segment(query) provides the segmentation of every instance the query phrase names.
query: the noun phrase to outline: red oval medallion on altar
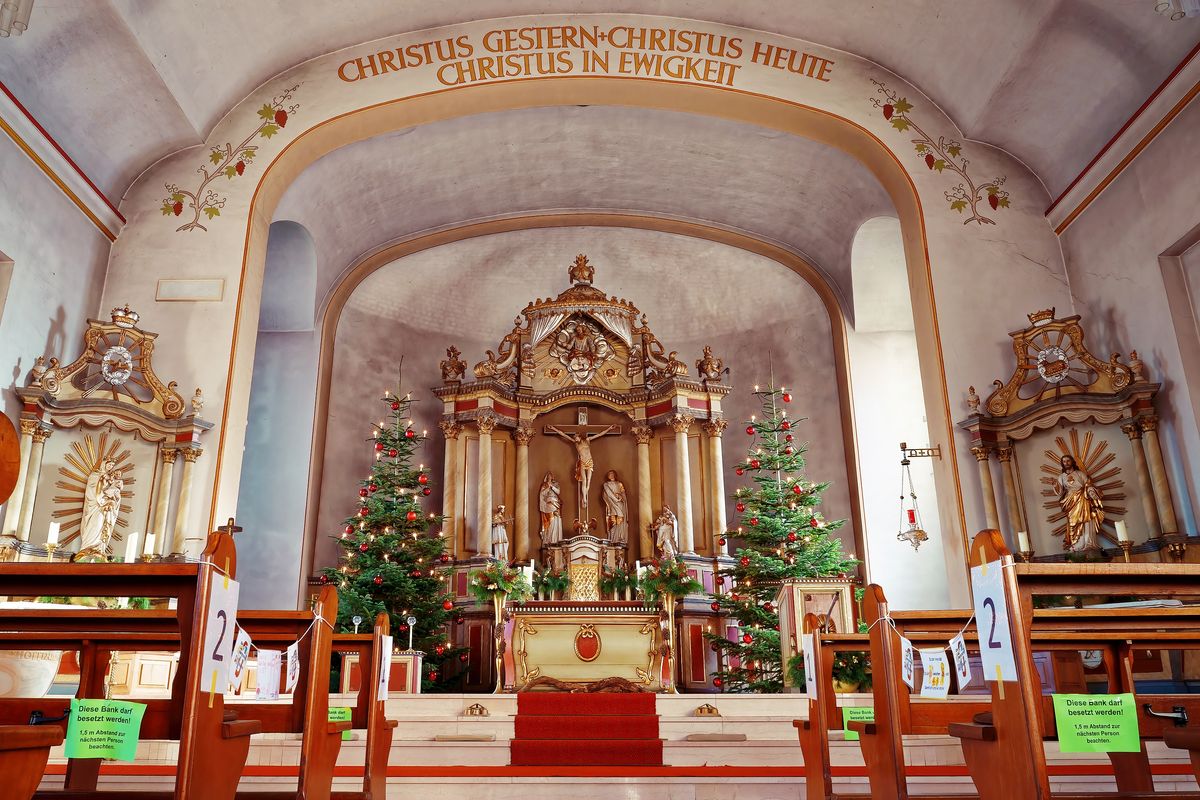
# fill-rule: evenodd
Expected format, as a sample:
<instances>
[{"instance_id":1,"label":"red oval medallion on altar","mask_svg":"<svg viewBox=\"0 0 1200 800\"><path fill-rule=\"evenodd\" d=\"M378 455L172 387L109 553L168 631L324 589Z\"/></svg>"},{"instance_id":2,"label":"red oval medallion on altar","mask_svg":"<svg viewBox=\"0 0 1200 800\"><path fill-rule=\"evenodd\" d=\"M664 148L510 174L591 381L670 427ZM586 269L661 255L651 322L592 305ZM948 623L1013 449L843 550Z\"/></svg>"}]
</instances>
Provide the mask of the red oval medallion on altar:
<instances>
[{"instance_id":1,"label":"red oval medallion on altar","mask_svg":"<svg viewBox=\"0 0 1200 800\"><path fill-rule=\"evenodd\" d=\"M574 639L574 649L578 658L585 662L594 661L601 653L601 640L593 624L582 624Z\"/></svg>"}]
</instances>

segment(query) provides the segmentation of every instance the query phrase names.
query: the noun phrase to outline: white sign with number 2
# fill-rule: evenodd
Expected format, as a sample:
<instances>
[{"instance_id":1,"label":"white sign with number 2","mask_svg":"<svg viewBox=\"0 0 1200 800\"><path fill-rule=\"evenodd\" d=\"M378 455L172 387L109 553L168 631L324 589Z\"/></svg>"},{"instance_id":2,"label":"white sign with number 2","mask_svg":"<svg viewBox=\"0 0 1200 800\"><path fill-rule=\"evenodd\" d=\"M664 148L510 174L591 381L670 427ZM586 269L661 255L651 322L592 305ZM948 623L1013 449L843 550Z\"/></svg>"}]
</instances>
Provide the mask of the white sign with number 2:
<instances>
[{"instance_id":1,"label":"white sign with number 2","mask_svg":"<svg viewBox=\"0 0 1200 800\"><path fill-rule=\"evenodd\" d=\"M1018 681L1014 656L1007 604L1003 583L1003 571L998 560L983 565L972 567L971 572L975 619L985 680L993 681L999 678L1005 681Z\"/></svg>"},{"instance_id":2,"label":"white sign with number 2","mask_svg":"<svg viewBox=\"0 0 1200 800\"><path fill-rule=\"evenodd\" d=\"M239 593L239 584L214 570L211 576L208 609L206 620L201 676L203 692L225 692L229 682L229 666L232 655Z\"/></svg>"}]
</instances>

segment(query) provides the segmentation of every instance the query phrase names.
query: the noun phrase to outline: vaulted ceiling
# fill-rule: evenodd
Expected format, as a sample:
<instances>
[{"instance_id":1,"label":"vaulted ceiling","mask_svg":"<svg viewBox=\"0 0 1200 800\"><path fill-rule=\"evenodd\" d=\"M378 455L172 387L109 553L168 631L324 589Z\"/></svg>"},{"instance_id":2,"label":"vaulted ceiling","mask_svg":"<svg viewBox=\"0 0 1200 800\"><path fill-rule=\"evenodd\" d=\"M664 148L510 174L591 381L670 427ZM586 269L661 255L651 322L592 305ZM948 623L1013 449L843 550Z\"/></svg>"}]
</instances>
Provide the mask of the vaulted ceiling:
<instances>
[{"instance_id":1,"label":"vaulted ceiling","mask_svg":"<svg viewBox=\"0 0 1200 800\"><path fill-rule=\"evenodd\" d=\"M1173 22L1155 10L1155 0L1014 0L956 3L933 0L777 3L770 0L621 0L478 0L432 3L409 0L214 0L37 0L27 33L0 42L0 78L105 192L117 199L144 168L168 153L200 142L232 105L270 77L306 59L379 37L469 20L513 15L604 11L669 15L726 23L798 37L863 56L909 79L941 105L969 136L1003 147L1030 165L1056 195L1200 40L1200 18Z\"/></svg>"}]
</instances>

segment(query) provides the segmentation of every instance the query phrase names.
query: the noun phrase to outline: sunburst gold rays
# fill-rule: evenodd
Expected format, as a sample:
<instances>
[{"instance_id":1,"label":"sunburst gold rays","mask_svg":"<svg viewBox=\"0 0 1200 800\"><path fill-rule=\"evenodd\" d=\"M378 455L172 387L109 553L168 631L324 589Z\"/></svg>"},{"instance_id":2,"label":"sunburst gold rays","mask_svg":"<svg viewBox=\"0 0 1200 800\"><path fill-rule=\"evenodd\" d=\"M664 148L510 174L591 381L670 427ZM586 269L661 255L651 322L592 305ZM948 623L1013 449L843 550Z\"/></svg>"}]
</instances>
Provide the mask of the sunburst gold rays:
<instances>
[{"instance_id":1,"label":"sunburst gold rays","mask_svg":"<svg viewBox=\"0 0 1200 800\"><path fill-rule=\"evenodd\" d=\"M60 535L60 542L65 545L77 539L80 533L87 480L89 475L104 461L109 460L116 462L118 471L122 473L124 488L121 493L122 500L132 499L134 492L131 487L137 482L132 473L134 466L130 461L131 452L119 438L109 436L109 431L102 431L96 440L89 434L73 442L64 457L66 464L58 468L59 479L54 485L63 492L52 498L57 507L51 513L51 517L60 523L64 535ZM120 542L124 537L116 530L129 528L128 515L132 513L132 504L122 502L119 509L112 539Z\"/></svg>"},{"instance_id":2,"label":"sunburst gold rays","mask_svg":"<svg viewBox=\"0 0 1200 800\"><path fill-rule=\"evenodd\" d=\"M1061 457L1067 455L1071 456L1078 467L1086 473L1102 499L1105 517L1098 535L1115 543L1115 533L1109 533L1109 527L1115 531L1114 521L1125 516L1127 509L1125 505L1124 481L1120 479L1121 469L1113 463L1117 456L1109 450L1109 442L1102 440L1097 443L1091 430L1085 433L1081 443L1078 429L1072 428L1068 433L1069 440L1060 435L1054 440L1058 450L1047 449L1043 452L1047 462L1039 466L1043 475L1039 481L1045 486L1041 493L1046 499L1042 506L1048 511L1047 520L1053 527L1052 534L1057 537L1063 537L1066 532L1066 514L1059 504L1056 491L1057 476L1061 473Z\"/></svg>"}]
</instances>

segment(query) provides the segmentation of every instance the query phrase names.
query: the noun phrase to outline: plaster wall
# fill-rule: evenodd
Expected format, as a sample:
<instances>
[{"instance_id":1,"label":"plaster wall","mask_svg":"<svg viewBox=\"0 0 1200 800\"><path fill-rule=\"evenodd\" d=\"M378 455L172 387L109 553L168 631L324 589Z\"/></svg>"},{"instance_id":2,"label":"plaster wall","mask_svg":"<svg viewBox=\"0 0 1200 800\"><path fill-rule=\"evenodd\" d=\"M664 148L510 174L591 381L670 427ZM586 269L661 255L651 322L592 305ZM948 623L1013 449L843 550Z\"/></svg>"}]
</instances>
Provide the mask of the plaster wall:
<instances>
[{"instance_id":1,"label":"plaster wall","mask_svg":"<svg viewBox=\"0 0 1200 800\"><path fill-rule=\"evenodd\" d=\"M42 354L70 361L80 354L87 319L98 314L110 242L8 137L0 135L0 250L12 261L10 281L0 316L0 387L4 388L1 410L15 420L20 408L12 388L23 385L35 357ZM149 330L158 330L158 322L143 304L143 323ZM5 519L4 530L12 528L16 520Z\"/></svg>"},{"instance_id":2,"label":"plaster wall","mask_svg":"<svg viewBox=\"0 0 1200 800\"><path fill-rule=\"evenodd\" d=\"M1146 365L1149 379L1163 384L1157 403L1161 419L1160 433L1181 528L1195 535L1200 468L1200 434L1193 408L1200 399L1184 380L1185 366L1158 257L1174 250L1200 226L1200 208L1196 201L1195 174L1182 166L1200 164L1200 103L1193 101L1066 230L1062 238L1077 313L1081 313L1091 349L1100 356L1136 349ZM1050 305L1031 298L1040 307Z\"/></svg>"}]
</instances>

